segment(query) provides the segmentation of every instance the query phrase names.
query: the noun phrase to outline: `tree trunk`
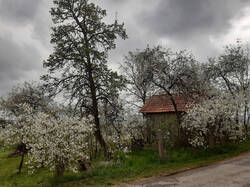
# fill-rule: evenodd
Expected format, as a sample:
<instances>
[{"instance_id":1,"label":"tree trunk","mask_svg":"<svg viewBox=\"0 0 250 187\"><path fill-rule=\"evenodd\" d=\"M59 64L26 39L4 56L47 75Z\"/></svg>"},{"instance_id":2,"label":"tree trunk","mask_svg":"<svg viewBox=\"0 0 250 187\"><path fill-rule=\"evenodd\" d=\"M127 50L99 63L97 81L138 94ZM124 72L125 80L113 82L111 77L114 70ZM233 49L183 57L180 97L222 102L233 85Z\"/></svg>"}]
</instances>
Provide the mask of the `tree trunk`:
<instances>
[{"instance_id":1,"label":"tree trunk","mask_svg":"<svg viewBox=\"0 0 250 187\"><path fill-rule=\"evenodd\" d=\"M89 141L90 141L89 145L90 155L90 160L94 159L93 158L94 152L93 146L94 148L93 141L92 136L91 136Z\"/></svg>"},{"instance_id":2,"label":"tree trunk","mask_svg":"<svg viewBox=\"0 0 250 187\"><path fill-rule=\"evenodd\" d=\"M237 109L235 118L236 124L237 126L239 123L239 109L238 111Z\"/></svg>"},{"instance_id":3,"label":"tree trunk","mask_svg":"<svg viewBox=\"0 0 250 187\"><path fill-rule=\"evenodd\" d=\"M106 143L103 138L100 130L100 127L96 126L97 128L96 132L95 130L95 135L102 148L104 152L104 155L105 157L108 156L106 145Z\"/></svg>"},{"instance_id":4,"label":"tree trunk","mask_svg":"<svg viewBox=\"0 0 250 187\"><path fill-rule=\"evenodd\" d=\"M228 143L228 139L227 135L223 135L220 140L220 144L222 145L226 145L224 144Z\"/></svg>"},{"instance_id":5,"label":"tree trunk","mask_svg":"<svg viewBox=\"0 0 250 187\"><path fill-rule=\"evenodd\" d=\"M20 152L21 154L21 159L18 170L18 173L22 173L21 172L23 165L25 154L27 154L28 150L26 149L26 145L24 143L20 143L17 148Z\"/></svg>"},{"instance_id":6,"label":"tree trunk","mask_svg":"<svg viewBox=\"0 0 250 187\"><path fill-rule=\"evenodd\" d=\"M20 174L22 169L24 158L25 154L26 153L22 152L21 159L18 170L19 175Z\"/></svg>"},{"instance_id":7,"label":"tree trunk","mask_svg":"<svg viewBox=\"0 0 250 187\"><path fill-rule=\"evenodd\" d=\"M98 141L95 135L95 158L99 157L98 156Z\"/></svg>"},{"instance_id":8,"label":"tree trunk","mask_svg":"<svg viewBox=\"0 0 250 187\"><path fill-rule=\"evenodd\" d=\"M59 162L56 166L55 174L57 178L58 177L63 176L65 169L65 168L64 164L60 163Z\"/></svg>"},{"instance_id":9,"label":"tree trunk","mask_svg":"<svg viewBox=\"0 0 250 187\"><path fill-rule=\"evenodd\" d=\"M247 118L248 108L247 102L245 102L244 111L244 116L243 114L244 118L243 121L244 119L244 126L246 135L248 135L248 122Z\"/></svg>"},{"instance_id":10,"label":"tree trunk","mask_svg":"<svg viewBox=\"0 0 250 187\"><path fill-rule=\"evenodd\" d=\"M151 119L147 119L147 120L145 124L146 127L144 129L144 134L143 132L144 136L144 140L145 144L150 145L152 143L151 138L152 134L151 127L152 126Z\"/></svg>"},{"instance_id":11,"label":"tree trunk","mask_svg":"<svg viewBox=\"0 0 250 187\"><path fill-rule=\"evenodd\" d=\"M91 170L91 163L85 160L81 160L77 161L79 162L79 170L82 171L82 172Z\"/></svg>"},{"instance_id":12,"label":"tree trunk","mask_svg":"<svg viewBox=\"0 0 250 187\"><path fill-rule=\"evenodd\" d=\"M177 138L178 138L177 142L177 146L181 146L182 145L181 132L181 115L178 110L177 107L177 106L174 99L172 95L168 93L168 94L170 97L170 99L174 107L176 115L177 125L178 131Z\"/></svg>"},{"instance_id":13,"label":"tree trunk","mask_svg":"<svg viewBox=\"0 0 250 187\"><path fill-rule=\"evenodd\" d=\"M26 145L22 143L19 143L15 149L14 152L11 153L7 156L9 157L20 156L24 153L25 154L27 154L28 150L26 149Z\"/></svg>"},{"instance_id":14,"label":"tree trunk","mask_svg":"<svg viewBox=\"0 0 250 187\"><path fill-rule=\"evenodd\" d=\"M92 103L92 107L95 125L96 130L95 131L95 135L102 148L104 152L104 155L107 156L106 142L105 142L101 132L100 125L99 117L98 104L96 96L96 92L95 87L93 81L92 75L90 76L91 78L91 85L90 83L91 87Z\"/></svg>"},{"instance_id":15,"label":"tree trunk","mask_svg":"<svg viewBox=\"0 0 250 187\"><path fill-rule=\"evenodd\" d=\"M249 125L250 120L249 116L250 116L249 112L249 108L248 107L247 114L247 125Z\"/></svg>"},{"instance_id":16,"label":"tree trunk","mask_svg":"<svg viewBox=\"0 0 250 187\"><path fill-rule=\"evenodd\" d=\"M106 143L102 135L100 127L99 113L98 108L98 104L96 96L96 92L94 84L90 84L92 85L91 87L92 99L92 105L93 109L92 107L94 118L96 131L95 129L95 135L102 148L104 152L104 155L106 158L107 154Z\"/></svg>"},{"instance_id":17,"label":"tree trunk","mask_svg":"<svg viewBox=\"0 0 250 187\"><path fill-rule=\"evenodd\" d=\"M159 157L161 158L165 157L165 152L164 141L162 131L161 129L158 129L157 134L158 143L158 147Z\"/></svg>"},{"instance_id":18,"label":"tree trunk","mask_svg":"<svg viewBox=\"0 0 250 187\"><path fill-rule=\"evenodd\" d=\"M96 131L95 129L95 135L102 148L104 152L105 157L108 155L106 145L106 143L102 135L100 127L99 114L98 106L98 102L96 94L96 86L93 78L92 65L90 55L88 51L89 50L87 50L86 54L87 58L87 70L89 83L91 95L92 103L92 112L94 119ZM86 47L88 49L89 48L88 45L87 35L85 33L84 35Z\"/></svg>"},{"instance_id":19,"label":"tree trunk","mask_svg":"<svg viewBox=\"0 0 250 187\"><path fill-rule=\"evenodd\" d=\"M91 89L92 107L92 113L94 117L95 128L96 128L95 132L95 136L98 141L100 144L104 152L104 155L107 156L106 142L105 142L101 132L100 125L99 114L98 107L98 103L96 95L96 89L93 78L91 68L90 66L88 69L90 87Z\"/></svg>"},{"instance_id":20,"label":"tree trunk","mask_svg":"<svg viewBox=\"0 0 250 187\"><path fill-rule=\"evenodd\" d=\"M215 142L214 129L210 128L209 131L209 137L207 138L209 138L208 142L209 144L209 148L213 149L215 146Z\"/></svg>"}]
</instances>

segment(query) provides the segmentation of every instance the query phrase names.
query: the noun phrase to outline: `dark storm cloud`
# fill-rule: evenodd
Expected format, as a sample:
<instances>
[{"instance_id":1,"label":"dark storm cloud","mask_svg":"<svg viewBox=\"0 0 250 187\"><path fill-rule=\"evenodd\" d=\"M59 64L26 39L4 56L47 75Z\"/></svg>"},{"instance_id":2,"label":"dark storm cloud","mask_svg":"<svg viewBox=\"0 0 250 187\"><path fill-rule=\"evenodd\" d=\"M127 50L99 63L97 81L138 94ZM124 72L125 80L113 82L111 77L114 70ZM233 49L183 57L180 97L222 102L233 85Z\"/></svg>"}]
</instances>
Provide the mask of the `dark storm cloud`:
<instances>
[{"instance_id":1,"label":"dark storm cloud","mask_svg":"<svg viewBox=\"0 0 250 187\"><path fill-rule=\"evenodd\" d=\"M142 14L150 9L154 8L158 4L159 0L153 0L155 1L147 0L108 0L104 1L96 0L92 0L103 8L107 10L108 18L108 22L114 21L114 18L117 16L119 23L123 22L125 24L125 28L127 32L128 39L124 40L118 40L116 49L110 52L109 63L113 68L118 69L123 60L123 57L128 54L128 51L132 51L136 49L140 49L144 48L149 44L153 45L158 44L156 36L149 35L147 29L142 28L138 25L138 21Z\"/></svg>"},{"instance_id":2,"label":"dark storm cloud","mask_svg":"<svg viewBox=\"0 0 250 187\"><path fill-rule=\"evenodd\" d=\"M125 26L129 39L117 41L117 48L110 53L109 60L111 67L117 69L123 60L123 56L136 49L144 49L148 44L151 46L163 43L164 47L170 47L176 49L191 49L198 58L204 59L208 56L213 56L219 52L210 37L220 38L220 36L226 35L233 28L232 20L240 20L244 16L242 11L245 7L249 7L250 0L149 0L89 0L96 3L107 10L108 17L104 19L109 22L113 22L117 14L118 20L125 23ZM34 80L34 76L29 76L34 73L37 80L43 71L42 60L46 59L48 54L51 53L50 36L51 18L49 14L49 10L53 0L0 0L0 96L5 93L14 85L19 81L28 80ZM243 29L249 29L250 21L249 24L244 25Z\"/></svg>"},{"instance_id":3,"label":"dark storm cloud","mask_svg":"<svg viewBox=\"0 0 250 187\"><path fill-rule=\"evenodd\" d=\"M201 35L210 34L216 34L216 35L224 33L231 27L230 22L231 19L238 14L243 7L250 3L246 1L228 0L220 0L216 1L206 0L162 0L156 9L146 13L140 16L140 24L159 36L177 37L175 38L181 37L182 39L186 37L193 36L197 34Z\"/></svg>"},{"instance_id":4,"label":"dark storm cloud","mask_svg":"<svg viewBox=\"0 0 250 187\"><path fill-rule=\"evenodd\" d=\"M23 24L32 21L37 13L42 3L42 1L40 0L0 0L0 18L8 21L13 22L17 24Z\"/></svg>"},{"instance_id":5,"label":"dark storm cloud","mask_svg":"<svg viewBox=\"0 0 250 187\"><path fill-rule=\"evenodd\" d=\"M165 46L175 49L186 49L193 52L197 59L202 62L206 61L208 57L219 55L220 51L214 42L214 38L221 40L223 36L230 34L232 44L236 39L242 36L236 36L231 30L233 27L232 22L239 22L244 15L243 12L244 8L249 7L250 1L248 0L216 0L218 1L210 0L159 0L157 6L153 9L147 11L139 12L137 18L138 27L147 31L147 38L154 38L155 41L162 40Z\"/></svg>"},{"instance_id":6,"label":"dark storm cloud","mask_svg":"<svg viewBox=\"0 0 250 187\"><path fill-rule=\"evenodd\" d=\"M49 14L49 6L52 4L46 0L0 0L0 21L6 23L6 24L10 24L16 27L23 27L26 25L31 25L33 28L34 32L32 36L33 37L39 40L45 45L48 47L49 40L49 36L51 21Z\"/></svg>"},{"instance_id":7,"label":"dark storm cloud","mask_svg":"<svg viewBox=\"0 0 250 187\"><path fill-rule=\"evenodd\" d=\"M35 62L41 58L39 53L38 52L33 46L29 45L19 45L12 40L10 35L8 35L4 37L0 37L0 84L1 86L0 91L0 95L6 91L2 88L5 87L9 88L9 85L12 85L17 82L21 79L29 78L28 77L29 72L39 70L41 67L40 63Z\"/></svg>"},{"instance_id":8,"label":"dark storm cloud","mask_svg":"<svg viewBox=\"0 0 250 187\"><path fill-rule=\"evenodd\" d=\"M0 0L0 86L0 96L5 94L12 87L17 84L24 81L37 80L42 72L42 61L45 56L43 56L49 48L49 31L50 23L48 9L48 3L44 0Z\"/></svg>"}]
</instances>

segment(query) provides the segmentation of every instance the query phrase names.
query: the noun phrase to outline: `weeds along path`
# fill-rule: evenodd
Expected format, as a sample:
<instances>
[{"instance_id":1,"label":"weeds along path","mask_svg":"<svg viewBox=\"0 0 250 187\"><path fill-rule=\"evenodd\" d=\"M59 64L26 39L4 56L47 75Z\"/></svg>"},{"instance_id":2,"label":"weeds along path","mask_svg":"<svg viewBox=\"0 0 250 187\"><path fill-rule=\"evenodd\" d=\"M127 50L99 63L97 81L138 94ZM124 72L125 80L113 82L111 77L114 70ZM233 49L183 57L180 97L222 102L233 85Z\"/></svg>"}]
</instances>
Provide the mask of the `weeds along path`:
<instances>
[{"instance_id":1,"label":"weeds along path","mask_svg":"<svg viewBox=\"0 0 250 187\"><path fill-rule=\"evenodd\" d=\"M149 179L143 180L129 184L124 184L120 186L124 187L132 186L136 187L138 186L149 187L173 186L184 187L191 187L195 186L212 187L241 187L250 186L250 153L246 153L234 158L212 164L212 165L190 170L173 175L157 177Z\"/></svg>"}]
</instances>

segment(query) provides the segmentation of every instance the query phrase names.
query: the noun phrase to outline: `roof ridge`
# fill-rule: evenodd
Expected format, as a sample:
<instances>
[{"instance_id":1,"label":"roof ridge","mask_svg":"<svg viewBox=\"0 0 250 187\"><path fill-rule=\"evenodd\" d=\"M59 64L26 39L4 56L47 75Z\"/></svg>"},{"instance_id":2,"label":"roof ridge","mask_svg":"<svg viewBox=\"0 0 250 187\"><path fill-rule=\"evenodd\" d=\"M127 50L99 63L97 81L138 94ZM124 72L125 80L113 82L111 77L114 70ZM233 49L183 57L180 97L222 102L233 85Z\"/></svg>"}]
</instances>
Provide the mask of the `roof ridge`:
<instances>
[{"instance_id":1,"label":"roof ridge","mask_svg":"<svg viewBox=\"0 0 250 187\"><path fill-rule=\"evenodd\" d=\"M157 95L154 95L149 98L143 106L140 111L142 113L152 113L171 112L175 112L175 110L169 95L167 94L161 94ZM197 92L193 91L193 92L177 94L173 95L175 101L177 106L178 111L186 111L190 109L190 106L187 106L187 104L196 100L195 97L192 97L195 93L199 95L199 92Z\"/></svg>"}]
</instances>

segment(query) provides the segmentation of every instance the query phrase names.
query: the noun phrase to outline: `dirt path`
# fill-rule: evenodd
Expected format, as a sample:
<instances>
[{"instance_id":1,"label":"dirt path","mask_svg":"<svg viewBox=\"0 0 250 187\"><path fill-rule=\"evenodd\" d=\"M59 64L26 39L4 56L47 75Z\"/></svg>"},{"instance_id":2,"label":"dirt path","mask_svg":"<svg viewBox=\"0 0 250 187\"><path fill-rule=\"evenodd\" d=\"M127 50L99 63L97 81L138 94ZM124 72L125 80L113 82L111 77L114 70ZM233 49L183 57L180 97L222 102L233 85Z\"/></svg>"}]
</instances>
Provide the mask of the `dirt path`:
<instances>
[{"instance_id":1,"label":"dirt path","mask_svg":"<svg viewBox=\"0 0 250 187\"><path fill-rule=\"evenodd\" d=\"M131 186L138 187L170 187L174 186L181 187L250 187L250 153L246 153L246 154L236 157L232 159L216 163L210 166L194 169L184 172L169 176L165 176L147 179L129 184L124 184L120 187L127 187Z\"/></svg>"}]
</instances>

